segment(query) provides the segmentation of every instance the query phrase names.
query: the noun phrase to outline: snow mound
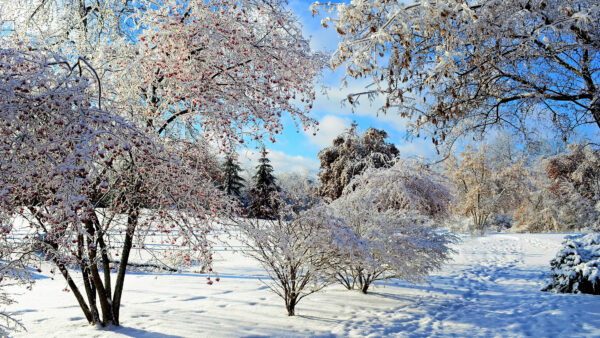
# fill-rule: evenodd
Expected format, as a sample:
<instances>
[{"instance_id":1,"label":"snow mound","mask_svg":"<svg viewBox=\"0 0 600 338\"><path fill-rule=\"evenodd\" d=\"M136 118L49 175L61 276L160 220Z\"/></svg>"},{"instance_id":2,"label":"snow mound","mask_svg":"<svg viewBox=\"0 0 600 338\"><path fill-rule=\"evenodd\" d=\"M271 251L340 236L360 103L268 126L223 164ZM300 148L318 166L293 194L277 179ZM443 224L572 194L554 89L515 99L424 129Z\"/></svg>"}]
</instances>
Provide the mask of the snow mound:
<instances>
[{"instance_id":1,"label":"snow mound","mask_svg":"<svg viewBox=\"0 0 600 338\"><path fill-rule=\"evenodd\" d=\"M563 242L563 247L551 262L551 282L541 291L553 291L563 293L583 293L600 295L600 233L590 233L577 235L567 236Z\"/></svg>"}]
</instances>

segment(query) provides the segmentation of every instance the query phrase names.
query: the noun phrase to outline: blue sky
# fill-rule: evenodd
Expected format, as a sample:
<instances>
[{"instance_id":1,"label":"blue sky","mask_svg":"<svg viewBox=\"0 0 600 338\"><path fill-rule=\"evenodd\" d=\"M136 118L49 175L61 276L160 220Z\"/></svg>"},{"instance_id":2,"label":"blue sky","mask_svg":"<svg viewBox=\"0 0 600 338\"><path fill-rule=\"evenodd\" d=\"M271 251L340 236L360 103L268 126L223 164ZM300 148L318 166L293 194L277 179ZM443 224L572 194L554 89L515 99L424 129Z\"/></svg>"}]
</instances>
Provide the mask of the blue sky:
<instances>
[{"instance_id":1,"label":"blue sky","mask_svg":"<svg viewBox=\"0 0 600 338\"><path fill-rule=\"evenodd\" d=\"M323 82L327 87L327 95L318 94L311 115L321 123L316 136L312 136L312 131L306 132L296 127L290 116L284 116L284 132L277 137L275 143L267 143L266 147L271 152L268 156L271 160L276 173L289 172L297 172L314 174L318 171L319 165L317 154L321 149L331 144L332 139L338 135L354 121L358 122L359 130L365 130L370 127L386 130L389 136L388 142L394 143L398 148L403 156L411 156L415 155L429 157L436 153L429 140L416 139L411 142L405 140L405 127L406 121L394 114L376 116L377 108L383 103L377 100L371 104L365 100L356 108L353 114L350 106L341 104L348 93L363 90L369 81L359 81L349 82L348 87L340 88L341 80L343 76L343 68L333 72L327 68L323 74ZM313 0L291 0L289 6L300 19L304 27L305 36L310 36L313 49L331 52L337 47L338 39L335 30L323 28L320 23L321 17L312 17L309 7ZM257 164L258 152L254 148L240 149L240 161L243 167L252 168Z\"/></svg>"}]
</instances>

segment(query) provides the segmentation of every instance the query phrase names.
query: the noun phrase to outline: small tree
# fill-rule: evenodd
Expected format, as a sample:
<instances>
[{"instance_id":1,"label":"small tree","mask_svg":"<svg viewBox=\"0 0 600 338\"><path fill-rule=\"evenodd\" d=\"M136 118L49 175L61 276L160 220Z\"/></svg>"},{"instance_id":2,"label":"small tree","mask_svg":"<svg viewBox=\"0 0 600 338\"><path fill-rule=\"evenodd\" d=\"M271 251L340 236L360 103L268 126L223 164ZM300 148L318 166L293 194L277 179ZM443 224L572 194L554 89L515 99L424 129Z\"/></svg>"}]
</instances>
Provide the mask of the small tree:
<instances>
[{"instance_id":1,"label":"small tree","mask_svg":"<svg viewBox=\"0 0 600 338\"><path fill-rule=\"evenodd\" d=\"M262 281L276 294L284 300L287 312L289 316L295 315L295 307L303 298L322 289L333 282L329 274L334 263L345 255L349 255L356 243L353 233L347 228L342 220L334 217L331 209L313 199L314 203L310 209L302 211L295 211L292 204L282 206L276 220L247 219L237 226L241 231L240 240L249 247L244 253L258 261L267 272L270 278Z\"/></svg>"},{"instance_id":2,"label":"small tree","mask_svg":"<svg viewBox=\"0 0 600 338\"><path fill-rule=\"evenodd\" d=\"M307 175L294 173L283 173L278 178L278 184L281 190L281 194L280 195L283 203L292 206L294 212L297 212L308 209L318 200L317 193L318 186L313 177Z\"/></svg>"},{"instance_id":3,"label":"small tree","mask_svg":"<svg viewBox=\"0 0 600 338\"><path fill-rule=\"evenodd\" d=\"M248 207L251 216L263 219L276 218L281 203L278 193L279 189L276 183L276 179L273 173L273 169L267 156L267 152L264 147L263 147L255 175L253 176L254 182L250 192L250 203Z\"/></svg>"},{"instance_id":4,"label":"small tree","mask_svg":"<svg viewBox=\"0 0 600 338\"><path fill-rule=\"evenodd\" d=\"M223 176L221 185L220 186L223 191L227 194L234 197L239 198L241 197L241 190L244 186L245 179L240 176L239 173L242 169L233 156L227 156L225 161L222 167L222 172Z\"/></svg>"},{"instance_id":5,"label":"small tree","mask_svg":"<svg viewBox=\"0 0 600 338\"><path fill-rule=\"evenodd\" d=\"M446 174L452 179L457 188L455 191L456 201L454 208L456 212L462 215L471 217L474 230L483 233L490 217L497 213L503 212L505 207L509 207L510 204L517 205L528 186L526 178L527 174L522 160L512 163L492 163L487 154L487 147L483 147L478 151L471 146L467 146L460 155L460 159L453 155L445 164Z\"/></svg>"},{"instance_id":6,"label":"small tree","mask_svg":"<svg viewBox=\"0 0 600 338\"><path fill-rule=\"evenodd\" d=\"M452 251L449 246L455 241L455 237L448 233L437 232L434 227L435 221L440 221L448 215L452 197L446 187L447 182L439 175L416 162L399 160L391 168L369 169L352 180L340 198L332 203L337 215L345 220L348 225L364 244L358 254L350 260L341 260L335 271L335 278L348 289L357 288L366 294L373 281L392 278L399 278L414 282L422 281L429 273L440 268Z\"/></svg>"},{"instance_id":7,"label":"small tree","mask_svg":"<svg viewBox=\"0 0 600 338\"><path fill-rule=\"evenodd\" d=\"M393 160L399 153L394 145L386 142L387 132L373 128L369 128L363 135L359 135L357 129L357 124L354 123L350 128L333 140L332 146L321 150L318 155L321 163L320 170L318 175L321 182L318 192L321 196L335 199L341 196L344 187L351 181L353 177L360 174L368 167L380 168L381 167L388 167L392 164Z\"/></svg>"}]
</instances>

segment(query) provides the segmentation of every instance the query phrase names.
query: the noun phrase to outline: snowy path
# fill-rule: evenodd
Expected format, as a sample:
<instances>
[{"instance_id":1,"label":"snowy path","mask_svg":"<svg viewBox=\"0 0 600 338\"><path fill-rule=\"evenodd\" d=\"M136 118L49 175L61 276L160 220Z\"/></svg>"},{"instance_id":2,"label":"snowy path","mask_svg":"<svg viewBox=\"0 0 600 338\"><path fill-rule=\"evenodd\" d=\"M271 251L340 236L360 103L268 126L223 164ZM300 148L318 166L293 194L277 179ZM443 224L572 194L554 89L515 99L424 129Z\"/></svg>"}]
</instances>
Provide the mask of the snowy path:
<instances>
[{"instance_id":1,"label":"snowy path","mask_svg":"<svg viewBox=\"0 0 600 338\"><path fill-rule=\"evenodd\" d=\"M587 295L559 295L539 292L549 260L558 249L562 235L493 235L481 238L465 238L453 264L432 278L430 286L415 286L404 283L391 284L404 291L394 290L400 294L412 294L408 303L386 311L377 318L370 318L347 324L348 332L353 335L372 335L379 336L395 334L410 336L477 336L486 337L529 336L533 337L600 336L600 297ZM382 296L403 298L386 293L377 293Z\"/></svg>"},{"instance_id":2,"label":"snowy path","mask_svg":"<svg viewBox=\"0 0 600 338\"><path fill-rule=\"evenodd\" d=\"M559 295L540 292L545 272L549 269L549 261L558 249L564 235L497 234L474 238L466 236L458 246L454 261L432 277L430 285L413 285L403 282L390 282L378 286L368 295L346 291L336 285L307 298L298 305L299 316L292 318L286 316L281 300L267 290L256 278L263 274L250 260L234 255L221 263L222 281L210 287L205 284L205 279L197 275L170 276L132 275L127 278L122 313L124 326L115 331L99 330L86 325L72 295L61 291L65 282L58 280L40 279L32 291L23 293L9 310L17 311L29 331L27 336L134 336L138 337L191 336L401 336L418 337L441 336L519 337L523 336L546 337L600 336L600 297L587 295Z\"/></svg>"}]
</instances>

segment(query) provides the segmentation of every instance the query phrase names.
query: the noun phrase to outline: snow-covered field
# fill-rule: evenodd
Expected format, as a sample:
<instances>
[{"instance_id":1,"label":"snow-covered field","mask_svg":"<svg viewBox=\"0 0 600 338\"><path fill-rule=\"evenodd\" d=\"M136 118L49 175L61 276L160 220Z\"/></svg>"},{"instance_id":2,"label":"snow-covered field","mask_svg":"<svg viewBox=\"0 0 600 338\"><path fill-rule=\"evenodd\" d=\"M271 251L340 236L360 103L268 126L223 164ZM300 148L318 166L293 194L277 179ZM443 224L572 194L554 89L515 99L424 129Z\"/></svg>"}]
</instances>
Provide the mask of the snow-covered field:
<instances>
[{"instance_id":1,"label":"snow-covered field","mask_svg":"<svg viewBox=\"0 0 600 338\"><path fill-rule=\"evenodd\" d=\"M61 277L39 279L31 291L13 289L18 302L7 309L17 314L28 330L16 336L99 336L171 337L226 336L455 336L509 337L516 336L555 337L600 336L600 296L552 294L539 291L545 282L545 275L549 270L549 262L559 249L564 234L492 234L480 237L463 236L453 261L432 276L428 285L414 285L398 281L378 284L368 296L334 285L305 299L297 306L297 317L287 317L282 300L268 290L258 279L265 274L255 263L240 255L226 251L221 252L216 268L221 274L221 282L207 286L205 276L196 274L163 275L131 274L126 278L121 312L122 328L100 329L88 325L71 293L60 291L67 285Z\"/></svg>"}]
</instances>

